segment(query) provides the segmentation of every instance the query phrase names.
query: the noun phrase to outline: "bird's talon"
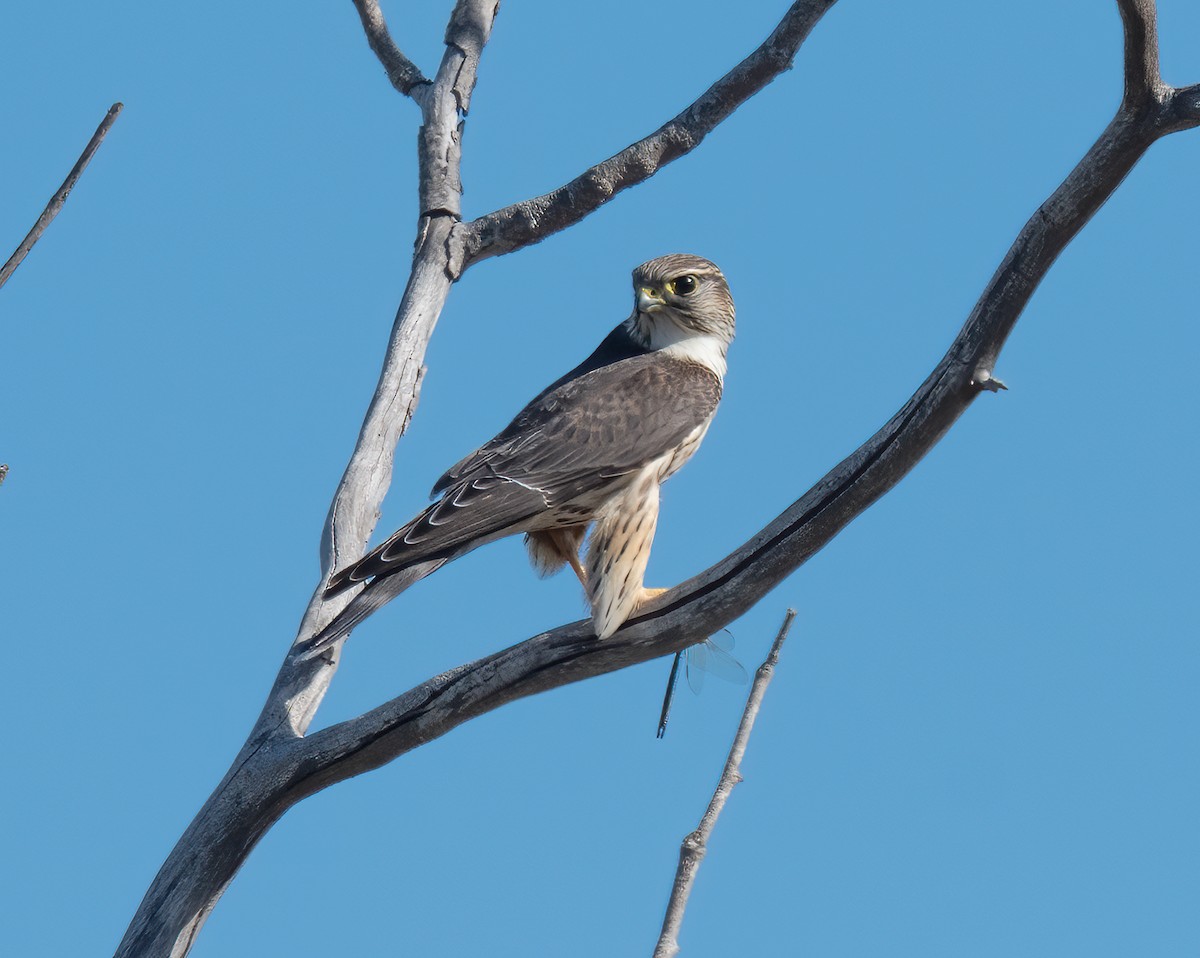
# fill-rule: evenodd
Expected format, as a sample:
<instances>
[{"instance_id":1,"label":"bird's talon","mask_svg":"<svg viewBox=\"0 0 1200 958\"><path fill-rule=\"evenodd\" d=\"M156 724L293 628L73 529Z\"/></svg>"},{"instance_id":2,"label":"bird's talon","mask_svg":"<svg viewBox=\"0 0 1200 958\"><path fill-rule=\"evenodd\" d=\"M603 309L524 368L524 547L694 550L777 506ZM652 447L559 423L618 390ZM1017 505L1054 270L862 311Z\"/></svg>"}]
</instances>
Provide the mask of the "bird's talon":
<instances>
[{"instance_id":1,"label":"bird's talon","mask_svg":"<svg viewBox=\"0 0 1200 958\"><path fill-rule=\"evenodd\" d=\"M669 591L669 588L643 588L639 602L639 606L654 599Z\"/></svg>"}]
</instances>

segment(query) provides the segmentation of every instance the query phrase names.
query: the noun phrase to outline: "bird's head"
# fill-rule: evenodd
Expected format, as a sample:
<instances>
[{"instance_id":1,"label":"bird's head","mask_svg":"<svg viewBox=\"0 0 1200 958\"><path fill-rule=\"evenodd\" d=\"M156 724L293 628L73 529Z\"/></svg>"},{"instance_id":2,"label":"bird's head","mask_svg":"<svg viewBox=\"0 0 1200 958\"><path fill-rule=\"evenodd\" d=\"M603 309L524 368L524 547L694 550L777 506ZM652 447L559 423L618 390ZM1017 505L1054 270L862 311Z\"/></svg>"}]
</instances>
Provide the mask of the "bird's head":
<instances>
[{"instance_id":1,"label":"bird's head","mask_svg":"<svg viewBox=\"0 0 1200 958\"><path fill-rule=\"evenodd\" d=\"M663 348L693 337L704 337L716 340L723 351L733 339L735 327L735 308L727 282L717 265L703 258L688 254L670 254L646 262L633 271L635 306L629 324L630 332L651 349Z\"/></svg>"}]
</instances>

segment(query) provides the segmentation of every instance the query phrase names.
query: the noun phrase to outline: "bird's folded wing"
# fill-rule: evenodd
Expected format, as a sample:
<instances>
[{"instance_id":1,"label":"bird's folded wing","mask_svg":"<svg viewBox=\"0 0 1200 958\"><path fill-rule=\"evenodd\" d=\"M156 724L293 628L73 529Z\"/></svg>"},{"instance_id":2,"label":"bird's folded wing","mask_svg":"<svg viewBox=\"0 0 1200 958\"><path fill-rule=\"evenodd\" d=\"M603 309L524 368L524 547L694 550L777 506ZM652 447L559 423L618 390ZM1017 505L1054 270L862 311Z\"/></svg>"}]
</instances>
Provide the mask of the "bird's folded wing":
<instances>
[{"instance_id":1,"label":"bird's folded wing","mask_svg":"<svg viewBox=\"0 0 1200 958\"><path fill-rule=\"evenodd\" d=\"M490 540L525 529L536 516L591 492L600 491L674 449L712 417L720 398L721 384L709 370L690 362L651 353L597 369L545 393L529 404L503 432L450 470L434 489L444 495L363 559L333 576L326 595L429 559L451 557Z\"/></svg>"},{"instance_id":2,"label":"bird's folded wing","mask_svg":"<svg viewBox=\"0 0 1200 958\"><path fill-rule=\"evenodd\" d=\"M543 394L525 407L505 430L446 472L434 488L435 495L480 472L510 478L546 492L551 505L567 501L578 493L581 480L609 478L633 471L681 444L693 431L711 419L721 396L721 384L713 373L701 365L658 353L649 353L596 369Z\"/></svg>"}]
</instances>

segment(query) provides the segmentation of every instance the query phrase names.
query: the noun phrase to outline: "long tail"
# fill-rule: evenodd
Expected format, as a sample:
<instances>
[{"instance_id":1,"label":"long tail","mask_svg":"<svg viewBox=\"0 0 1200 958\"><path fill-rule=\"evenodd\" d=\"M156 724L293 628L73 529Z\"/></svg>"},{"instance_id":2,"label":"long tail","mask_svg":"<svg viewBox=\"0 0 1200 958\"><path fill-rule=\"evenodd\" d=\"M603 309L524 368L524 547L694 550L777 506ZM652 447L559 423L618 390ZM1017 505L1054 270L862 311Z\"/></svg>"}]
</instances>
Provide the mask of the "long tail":
<instances>
[{"instance_id":1,"label":"long tail","mask_svg":"<svg viewBox=\"0 0 1200 958\"><path fill-rule=\"evenodd\" d=\"M466 477L445 489L440 499L426 508L361 559L334 573L325 591L326 599L366 582L346 608L303 648L299 655L309 659L349 633L359 622L412 585L449 561L499 537L526 530L528 520L548 508L543 492L500 476Z\"/></svg>"},{"instance_id":2,"label":"long tail","mask_svg":"<svg viewBox=\"0 0 1200 958\"><path fill-rule=\"evenodd\" d=\"M344 637L365 618L418 581L431 574L449 561L450 556L422 561L403 569L373 580L320 632L307 643L300 654L303 659L312 658Z\"/></svg>"}]
</instances>

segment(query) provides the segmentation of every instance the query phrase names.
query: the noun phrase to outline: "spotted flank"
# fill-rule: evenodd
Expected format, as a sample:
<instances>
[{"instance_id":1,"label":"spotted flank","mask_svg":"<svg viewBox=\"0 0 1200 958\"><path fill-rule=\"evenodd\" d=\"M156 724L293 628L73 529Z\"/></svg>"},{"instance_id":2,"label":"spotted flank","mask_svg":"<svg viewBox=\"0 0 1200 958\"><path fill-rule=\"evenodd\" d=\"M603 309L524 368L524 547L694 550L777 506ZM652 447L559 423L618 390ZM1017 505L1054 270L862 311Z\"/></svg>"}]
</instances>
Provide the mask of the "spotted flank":
<instances>
[{"instance_id":1,"label":"spotted flank","mask_svg":"<svg viewBox=\"0 0 1200 958\"><path fill-rule=\"evenodd\" d=\"M657 523L659 500L660 463L656 462L642 470L630 485L611 499L597 520L590 539L586 564L587 576L586 589L598 638L605 639L614 634L642 601L644 576Z\"/></svg>"}]
</instances>

